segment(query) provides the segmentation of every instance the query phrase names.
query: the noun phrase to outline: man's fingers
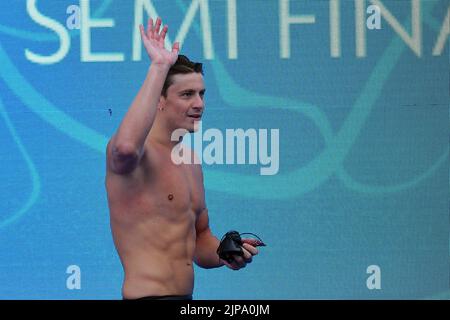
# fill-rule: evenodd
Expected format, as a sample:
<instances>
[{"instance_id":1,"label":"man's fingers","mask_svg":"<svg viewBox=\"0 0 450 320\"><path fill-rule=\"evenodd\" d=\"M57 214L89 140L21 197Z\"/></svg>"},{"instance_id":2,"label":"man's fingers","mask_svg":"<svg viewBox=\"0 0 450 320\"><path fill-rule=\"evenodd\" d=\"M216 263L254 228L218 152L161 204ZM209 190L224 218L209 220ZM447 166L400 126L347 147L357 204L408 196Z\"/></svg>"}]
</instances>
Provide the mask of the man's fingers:
<instances>
[{"instance_id":1,"label":"man's fingers","mask_svg":"<svg viewBox=\"0 0 450 320\"><path fill-rule=\"evenodd\" d=\"M147 34L150 36L153 32L153 19L151 18L149 18L147 28Z\"/></svg>"},{"instance_id":2,"label":"man's fingers","mask_svg":"<svg viewBox=\"0 0 450 320\"><path fill-rule=\"evenodd\" d=\"M232 263L229 263L230 268L234 270L239 270L240 268L237 263L238 262L233 261Z\"/></svg>"},{"instance_id":3,"label":"man's fingers","mask_svg":"<svg viewBox=\"0 0 450 320\"><path fill-rule=\"evenodd\" d=\"M179 42L175 42L173 45L172 49L172 53L177 54L178 54L180 49L180 45Z\"/></svg>"},{"instance_id":4,"label":"man's fingers","mask_svg":"<svg viewBox=\"0 0 450 320\"><path fill-rule=\"evenodd\" d=\"M221 261L225 264L225 265L231 269L236 270L240 269L239 268L237 265L237 263L233 260L232 262L228 262L224 260Z\"/></svg>"},{"instance_id":5,"label":"man's fingers","mask_svg":"<svg viewBox=\"0 0 450 320\"><path fill-rule=\"evenodd\" d=\"M243 248L242 251L243 249L243 257L246 263L250 263L252 260L252 255L247 249Z\"/></svg>"},{"instance_id":6,"label":"man's fingers","mask_svg":"<svg viewBox=\"0 0 450 320\"><path fill-rule=\"evenodd\" d=\"M139 25L140 32L142 40L147 39L147 37L144 30L144 26L142 25L143 24Z\"/></svg>"},{"instance_id":7,"label":"man's fingers","mask_svg":"<svg viewBox=\"0 0 450 320\"><path fill-rule=\"evenodd\" d=\"M245 267L246 262L245 262L243 257L241 256L233 255L234 260L239 268Z\"/></svg>"},{"instance_id":8,"label":"man's fingers","mask_svg":"<svg viewBox=\"0 0 450 320\"><path fill-rule=\"evenodd\" d=\"M248 239L242 239L243 244L244 243L247 243L253 246L254 247L261 246L265 246L265 245L262 241L255 239L250 239L246 238Z\"/></svg>"},{"instance_id":9,"label":"man's fingers","mask_svg":"<svg viewBox=\"0 0 450 320\"><path fill-rule=\"evenodd\" d=\"M253 256L258 254L258 249L250 244L249 241L245 241L249 239L242 239L243 242L242 247L242 256L238 255L233 255L233 260L230 262L224 261L225 264L230 268L234 270L237 270L246 267L247 264L252 262Z\"/></svg>"},{"instance_id":10,"label":"man's fingers","mask_svg":"<svg viewBox=\"0 0 450 320\"><path fill-rule=\"evenodd\" d=\"M247 243L243 243L242 247L249 251L252 255L257 255L258 253L258 249L251 245Z\"/></svg>"},{"instance_id":11,"label":"man's fingers","mask_svg":"<svg viewBox=\"0 0 450 320\"><path fill-rule=\"evenodd\" d=\"M161 33L161 38L164 40L168 30L168 26L166 25L165 25L162 30Z\"/></svg>"},{"instance_id":12,"label":"man's fingers","mask_svg":"<svg viewBox=\"0 0 450 320\"><path fill-rule=\"evenodd\" d=\"M161 24L162 22L160 18L158 17L156 21L155 29L154 30L156 35L158 35L160 31Z\"/></svg>"},{"instance_id":13,"label":"man's fingers","mask_svg":"<svg viewBox=\"0 0 450 320\"><path fill-rule=\"evenodd\" d=\"M252 262L252 257L253 255L247 250L243 248L243 256L235 255L232 256L232 260L230 262L223 260L222 260L225 265L234 270L239 270L237 269L245 268L247 264Z\"/></svg>"}]
</instances>

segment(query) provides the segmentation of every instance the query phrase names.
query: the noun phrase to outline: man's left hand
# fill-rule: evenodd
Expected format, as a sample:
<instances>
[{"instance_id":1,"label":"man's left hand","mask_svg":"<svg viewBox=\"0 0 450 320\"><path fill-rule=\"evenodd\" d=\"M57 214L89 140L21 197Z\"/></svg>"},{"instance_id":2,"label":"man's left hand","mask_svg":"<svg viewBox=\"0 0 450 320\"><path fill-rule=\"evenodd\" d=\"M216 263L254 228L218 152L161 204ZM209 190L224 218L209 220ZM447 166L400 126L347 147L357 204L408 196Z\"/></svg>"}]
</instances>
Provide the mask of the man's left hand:
<instances>
[{"instance_id":1,"label":"man's left hand","mask_svg":"<svg viewBox=\"0 0 450 320\"><path fill-rule=\"evenodd\" d=\"M245 268L247 264L252 262L252 257L258 254L258 249L249 243L253 243L253 239L242 239L243 245L242 244L243 255L241 256L237 255L233 255L233 260L230 262L224 261L226 260L221 260L225 265L231 269L236 270L238 270L242 268Z\"/></svg>"}]
</instances>

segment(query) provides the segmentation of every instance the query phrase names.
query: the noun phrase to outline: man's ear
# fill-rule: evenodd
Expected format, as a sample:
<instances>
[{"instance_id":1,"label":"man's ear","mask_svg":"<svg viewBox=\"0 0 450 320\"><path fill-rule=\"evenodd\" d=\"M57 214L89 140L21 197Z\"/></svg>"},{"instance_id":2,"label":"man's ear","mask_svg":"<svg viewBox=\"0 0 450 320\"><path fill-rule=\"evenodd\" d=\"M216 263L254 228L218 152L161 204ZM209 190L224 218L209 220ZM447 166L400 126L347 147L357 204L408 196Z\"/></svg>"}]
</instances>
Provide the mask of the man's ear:
<instances>
[{"instance_id":1,"label":"man's ear","mask_svg":"<svg viewBox=\"0 0 450 320\"><path fill-rule=\"evenodd\" d=\"M165 97L162 94L159 99L158 104L157 106L158 110L164 110L165 105L166 101Z\"/></svg>"}]
</instances>

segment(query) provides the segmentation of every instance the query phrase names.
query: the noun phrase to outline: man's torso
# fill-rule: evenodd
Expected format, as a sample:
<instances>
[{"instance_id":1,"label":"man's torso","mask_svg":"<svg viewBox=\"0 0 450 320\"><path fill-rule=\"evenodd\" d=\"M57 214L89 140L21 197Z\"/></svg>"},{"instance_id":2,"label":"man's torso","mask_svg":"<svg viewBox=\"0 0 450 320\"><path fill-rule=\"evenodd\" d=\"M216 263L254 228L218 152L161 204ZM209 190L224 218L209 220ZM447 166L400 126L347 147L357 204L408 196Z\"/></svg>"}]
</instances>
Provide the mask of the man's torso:
<instances>
[{"instance_id":1,"label":"man's torso","mask_svg":"<svg viewBox=\"0 0 450 320\"><path fill-rule=\"evenodd\" d=\"M111 227L115 244L124 268L125 276L122 294L126 298L137 298L150 295L176 295L192 294L194 279L192 262L194 253L196 236L195 225L196 219L204 206L204 196L203 183L194 172L193 165L175 165L170 159L170 150L155 144L151 146L147 144L146 149L138 167L131 174L121 175L116 174L108 168L105 182L108 194Z\"/></svg>"}]
</instances>

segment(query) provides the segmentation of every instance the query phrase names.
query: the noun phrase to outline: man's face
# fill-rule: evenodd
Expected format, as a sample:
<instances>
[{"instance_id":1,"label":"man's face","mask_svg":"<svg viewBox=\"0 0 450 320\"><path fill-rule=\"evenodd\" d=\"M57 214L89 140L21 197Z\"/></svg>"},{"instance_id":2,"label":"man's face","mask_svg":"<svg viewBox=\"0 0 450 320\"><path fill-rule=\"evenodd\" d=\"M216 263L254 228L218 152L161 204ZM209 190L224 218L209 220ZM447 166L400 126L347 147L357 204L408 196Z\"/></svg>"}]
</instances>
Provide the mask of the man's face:
<instances>
[{"instance_id":1,"label":"man's face","mask_svg":"<svg viewBox=\"0 0 450 320\"><path fill-rule=\"evenodd\" d=\"M163 114L165 119L168 121L168 126L174 130L181 128L185 129L190 132L195 132L198 128L198 123L201 119L204 108L204 97L205 89L202 73L190 73L188 74L177 74L172 77L173 84L167 88L167 97L161 97L160 105L164 108Z\"/></svg>"}]
</instances>

